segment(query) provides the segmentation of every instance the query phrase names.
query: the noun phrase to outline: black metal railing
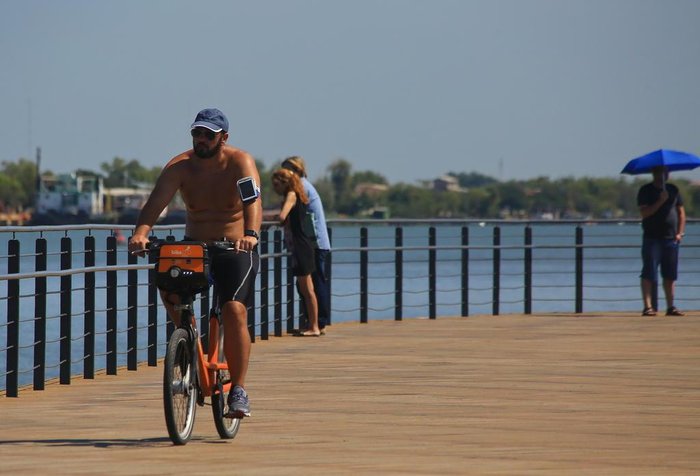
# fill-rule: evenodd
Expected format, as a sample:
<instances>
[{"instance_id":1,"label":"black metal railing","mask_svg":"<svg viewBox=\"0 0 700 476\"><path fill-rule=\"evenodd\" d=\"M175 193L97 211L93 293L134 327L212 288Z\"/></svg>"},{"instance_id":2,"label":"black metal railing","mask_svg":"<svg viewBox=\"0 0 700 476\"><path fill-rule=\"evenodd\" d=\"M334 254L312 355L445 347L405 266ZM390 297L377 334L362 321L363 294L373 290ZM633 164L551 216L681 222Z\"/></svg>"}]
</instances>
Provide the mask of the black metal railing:
<instances>
[{"instance_id":1,"label":"black metal railing","mask_svg":"<svg viewBox=\"0 0 700 476\"><path fill-rule=\"evenodd\" d=\"M565 222L520 222L445 220L330 220L333 243L331 282L333 322L356 320L366 324L372 318L401 320L406 317L454 315L549 312L585 312L630 310L640 308L638 273L640 232L637 221ZM42 390L47 380L56 378L65 385L80 371L83 378L93 379L98 368L113 376L122 367L135 371L141 361L154 367L162 355L173 326L166 319L153 282L153 265L128 254L109 225L75 225L59 227L0 227L0 236L8 253L0 258L0 305L6 309L6 319L0 320L0 388L9 397L17 396L20 388L31 384L35 390ZM301 325L303 307L297 296L281 230L267 223L260 240L261 267L256 283L255 298L248 311L251 340L280 336ZM698 221L688 224L676 301L689 309L700 308L700 246ZM183 226L156 227L154 232L175 240L182 237ZM201 329L205 329L210 297L203 295L200 300Z\"/></svg>"}]
</instances>

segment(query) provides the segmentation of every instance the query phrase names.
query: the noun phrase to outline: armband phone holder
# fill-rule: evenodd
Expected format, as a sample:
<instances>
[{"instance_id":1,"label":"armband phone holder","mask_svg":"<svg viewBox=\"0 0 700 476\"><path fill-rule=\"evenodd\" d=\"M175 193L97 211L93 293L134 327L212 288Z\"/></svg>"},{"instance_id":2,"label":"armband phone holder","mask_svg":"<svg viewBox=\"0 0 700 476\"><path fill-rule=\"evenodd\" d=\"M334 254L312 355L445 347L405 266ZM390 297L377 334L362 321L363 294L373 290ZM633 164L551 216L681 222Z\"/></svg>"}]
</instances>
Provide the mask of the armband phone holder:
<instances>
[{"instance_id":1,"label":"armband phone holder","mask_svg":"<svg viewBox=\"0 0 700 476\"><path fill-rule=\"evenodd\" d=\"M243 203L254 201L260 196L260 189L257 185L254 178L249 176L250 177L245 177L237 181L237 185L240 196Z\"/></svg>"}]
</instances>

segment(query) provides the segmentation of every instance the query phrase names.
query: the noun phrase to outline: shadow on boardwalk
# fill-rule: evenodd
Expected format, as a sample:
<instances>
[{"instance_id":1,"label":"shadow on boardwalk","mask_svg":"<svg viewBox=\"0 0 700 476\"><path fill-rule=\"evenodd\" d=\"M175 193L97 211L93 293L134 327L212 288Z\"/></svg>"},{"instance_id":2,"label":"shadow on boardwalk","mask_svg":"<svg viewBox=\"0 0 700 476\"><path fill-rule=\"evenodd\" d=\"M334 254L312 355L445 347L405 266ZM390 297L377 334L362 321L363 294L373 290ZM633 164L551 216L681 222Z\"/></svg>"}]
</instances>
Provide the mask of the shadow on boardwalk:
<instances>
[{"instance_id":1,"label":"shadow on boardwalk","mask_svg":"<svg viewBox=\"0 0 700 476\"><path fill-rule=\"evenodd\" d=\"M136 372L121 370L118 376L101 375L93 382L75 380L71 386L50 385L45 392L22 391L17 399L0 398L0 459L3 473L72 474L162 474L219 471L235 474L535 474L694 474L700 466L700 315L693 313L684 318L644 318L629 314L602 315L488 316L333 325L326 337L310 339L284 337L254 344L248 385L253 412L234 441L218 440L209 406L199 408L194 439L185 447L171 446L163 423L160 382L163 368L142 367Z\"/></svg>"}]
</instances>

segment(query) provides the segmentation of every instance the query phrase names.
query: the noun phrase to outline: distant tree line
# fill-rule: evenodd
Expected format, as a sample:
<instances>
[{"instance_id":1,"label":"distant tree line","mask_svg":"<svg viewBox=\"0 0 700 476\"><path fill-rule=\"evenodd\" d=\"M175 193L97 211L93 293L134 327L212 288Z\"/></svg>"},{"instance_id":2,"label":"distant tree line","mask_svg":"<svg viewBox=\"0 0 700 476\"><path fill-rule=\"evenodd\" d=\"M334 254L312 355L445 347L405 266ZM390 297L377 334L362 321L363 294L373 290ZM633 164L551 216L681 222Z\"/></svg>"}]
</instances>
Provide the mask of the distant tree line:
<instances>
[{"instance_id":1,"label":"distant tree line","mask_svg":"<svg viewBox=\"0 0 700 476\"><path fill-rule=\"evenodd\" d=\"M329 216L363 217L376 209L387 210L393 218L534 218L546 215L555 218L609 218L638 217L636 195L641 184L649 181L651 176L604 178L576 178L570 177L553 180L546 177L523 180L501 181L479 173L448 172L457 186L447 190L436 189L431 181L419 184L391 183L383 176L371 171L353 171L351 163L344 159L338 159L327 167L323 176L314 182ZM3 161L0 168L0 209L25 210L34 207L37 178L35 162L22 158L15 162ZM106 187L128 187L151 188L160 173L161 167L145 168L137 161L115 157L111 163L101 163L100 172L81 170L75 172L102 176ZM700 209L700 187L693 185L679 173L673 175L672 180L681 190L688 216L695 216L695 211ZM280 199L272 191L270 176L280 163L276 162L267 167L263 161L256 160L261 177L265 208L276 208ZM53 175L52 171L42 171L42 175Z\"/></svg>"}]
</instances>

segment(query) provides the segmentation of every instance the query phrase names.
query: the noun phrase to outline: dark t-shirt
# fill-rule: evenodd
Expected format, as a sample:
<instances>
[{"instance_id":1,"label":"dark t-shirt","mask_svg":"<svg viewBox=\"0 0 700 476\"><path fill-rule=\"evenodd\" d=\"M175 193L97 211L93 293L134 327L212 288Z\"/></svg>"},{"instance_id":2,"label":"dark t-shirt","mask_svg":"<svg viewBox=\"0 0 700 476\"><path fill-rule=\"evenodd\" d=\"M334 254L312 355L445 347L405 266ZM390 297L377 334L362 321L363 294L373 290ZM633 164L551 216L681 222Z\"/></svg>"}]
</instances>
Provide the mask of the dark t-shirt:
<instances>
[{"instance_id":1,"label":"dark t-shirt","mask_svg":"<svg viewBox=\"0 0 700 476\"><path fill-rule=\"evenodd\" d=\"M666 189L669 193L669 197L656 213L642 220L642 224L644 237L662 239L673 239L677 233L679 221L677 207L683 205L682 198L677 187L667 182ZM637 197L637 202L638 206L646 205L647 206L653 205L658 199L663 189L656 188L653 183L649 183L642 186L639 190Z\"/></svg>"}]
</instances>

